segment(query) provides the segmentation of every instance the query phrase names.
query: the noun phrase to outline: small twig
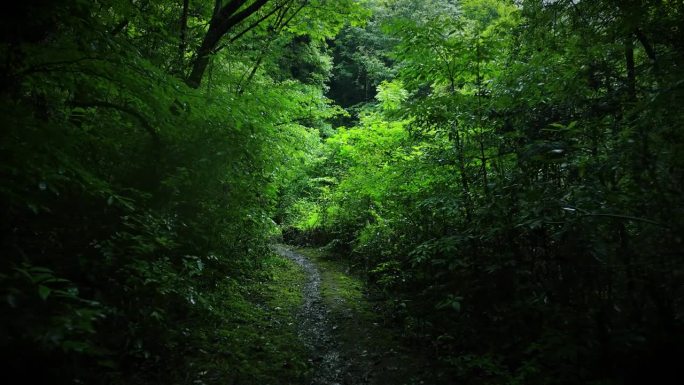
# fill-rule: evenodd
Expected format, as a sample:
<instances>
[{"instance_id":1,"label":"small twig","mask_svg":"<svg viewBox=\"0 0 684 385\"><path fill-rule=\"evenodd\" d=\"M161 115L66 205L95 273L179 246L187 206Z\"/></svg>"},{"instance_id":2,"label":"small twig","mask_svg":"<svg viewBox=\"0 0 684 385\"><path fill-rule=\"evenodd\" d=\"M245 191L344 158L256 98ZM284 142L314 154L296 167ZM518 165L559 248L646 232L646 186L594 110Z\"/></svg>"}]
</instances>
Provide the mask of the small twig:
<instances>
[{"instance_id":1,"label":"small twig","mask_svg":"<svg viewBox=\"0 0 684 385\"><path fill-rule=\"evenodd\" d=\"M595 216L598 217L606 217L636 221L647 223L667 228L671 228L664 224L649 219L631 216L626 215L614 214L592 213L584 214L580 216L585 217Z\"/></svg>"},{"instance_id":2,"label":"small twig","mask_svg":"<svg viewBox=\"0 0 684 385\"><path fill-rule=\"evenodd\" d=\"M650 219L638 217L628 215L605 213L593 213L583 209L569 205L563 205L563 209L567 211L577 211L581 213L580 217L605 217L628 220L647 223L666 228L670 229L670 226Z\"/></svg>"}]
</instances>

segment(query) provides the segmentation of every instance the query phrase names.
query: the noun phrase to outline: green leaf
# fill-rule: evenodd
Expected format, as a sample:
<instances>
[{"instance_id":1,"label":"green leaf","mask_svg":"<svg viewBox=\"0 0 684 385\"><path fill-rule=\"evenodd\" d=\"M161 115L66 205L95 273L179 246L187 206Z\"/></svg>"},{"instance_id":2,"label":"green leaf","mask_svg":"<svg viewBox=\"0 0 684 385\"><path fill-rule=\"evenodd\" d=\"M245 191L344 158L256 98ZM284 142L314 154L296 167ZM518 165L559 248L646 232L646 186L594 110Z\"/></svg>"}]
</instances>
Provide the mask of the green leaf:
<instances>
[{"instance_id":1,"label":"green leaf","mask_svg":"<svg viewBox=\"0 0 684 385\"><path fill-rule=\"evenodd\" d=\"M42 285L39 285L38 288L38 293L42 300L47 300L52 290L46 286Z\"/></svg>"}]
</instances>

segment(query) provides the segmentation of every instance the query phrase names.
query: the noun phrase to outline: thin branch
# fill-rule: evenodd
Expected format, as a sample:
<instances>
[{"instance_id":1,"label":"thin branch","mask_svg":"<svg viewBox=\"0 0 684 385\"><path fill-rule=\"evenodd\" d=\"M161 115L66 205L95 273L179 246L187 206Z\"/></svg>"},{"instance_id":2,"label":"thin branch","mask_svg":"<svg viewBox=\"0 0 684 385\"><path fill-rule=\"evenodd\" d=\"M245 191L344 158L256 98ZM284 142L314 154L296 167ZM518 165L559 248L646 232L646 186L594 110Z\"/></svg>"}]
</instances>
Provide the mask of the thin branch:
<instances>
[{"instance_id":1,"label":"thin branch","mask_svg":"<svg viewBox=\"0 0 684 385\"><path fill-rule=\"evenodd\" d=\"M72 107L89 108L108 108L116 110L132 116L138 120L143 127L152 137L156 144L160 144L160 139L158 133L143 114L133 108L126 106L104 101L90 101L86 102L78 101L73 101L69 103Z\"/></svg>"},{"instance_id":2,"label":"thin branch","mask_svg":"<svg viewBox=\"0 0 684 385\"><path fill-rule=\"evenodd\" d=\"M230 13L227 18L223 19L223 23L220 23L225 26L224 35L232 26L236 25L251 15L255 13L266 4L269 0L258 0L253 3L241 11L236 13L237 9ZM224 9L229 7L227 5L221 12L220 16L224 16ZM241 6L245 1L234 1L234 3L240 3Z\"/></svg>"},{"instance_id":3,"label":"thin branch","mask_svg":"<svg viewBox=\"0 0 684 385\"><path fill-rule=\"evenodd\" d=\"M280 28L281 30L288 25L297 14L304 8L308 5L309 1L310 0L305 0L300 6L297 10L295 10L291 16L282 24Z\"/></svg>"},{"instance_id":4,"label":"thin branch","mask_svg":"<svg viewBox=\"0 0 684 385\"><path fill-rule=\"evenodd\" d=\"M631 216L625 215L613 214L593 213L581 214L582 217L592 217L590 216L599 217L607 217L612 218L629 220L647 223L655 225L666 228L670 228L670 227L662 223L654 221L649 219Z\"/></svg>"},{"instance_id":5,"label":"thin branch","mask_svg":"<svg viewBox=\"0 0 684 385\"><path fill-rule=\"evenodd\" d=\"M221 0L216 0L215 7L214 18L221 18L225 20L233 16L233 15L240 7L246 3L246 0L234 0L225 5L226 6L221 7Z\"/></svg>"},{"instance_id":6,"label":"thin branch","mask_svg":"<svg viewBox=\"0 0 684 385\"><path fill-rule=\"evenodd\" d=\"M190 75L186 79L186 84L193 88L198 88L209 61L212 53L222 37L228 33L231 29L251 15L255 13L265 5L270 0L256 0L248 6L241 10L239 9L247 2L244 0L233 0L222 8L217 15L213 17L208 30L196 54Z\"/></svg>"},{"instance_id":7,"label":"thin branch","mask_svg":"<svg viewBox=\"0 0 684 385\"><path fill-rule=\"evenodd\" d=\"M293 0L289 0L289 1L279 6L275 7L270 11L243 30L234 36L230 38L228 42L214 49L212 53L215 54L240 38L248 32L253 29L265 20L267 19L282 8L288 3Z\"/></svg>"},{"instance_id":8,"label":"thin branch","mask_svg":"<svg viewBox=\"0 0 684 385\"><path fill-rule=\"evenodd\" d=\"M638 28L637 27L634 31L635 36L636 36L644 48L645 51L649 58L655 63L656 63L657 59L655 50L649 42L647 38L642 31Z\"/></svg>"},{"instance_id":9,"label":"thin branch","mask_svg":"<svg viewBox=\"0 0 684 385\"><path fill-rule=\"evenodd\" d=\"M604 213L593 213L583 209L570 205L565 204L562 208L567 211L580 211L580 217L604 217L620 219L628 220L647 223L655 225L666 228L670 229L670 226L650 219L638 217L627 215Z\"/></svg>"},{"instance_id":10,"label":"thin branch","mask_svg":"<svg viewBox=\"0 0 684 385\"><path fill-rule=\"evenodd\" d=\"M238 93L241 94L243 93L246 86L251 82L257 71L262 62L265 55L263 54L258 57L258 58L249 74L249 75L246 80L244 86L241 84L238 85Z\"/></svg>"},{"instance_id":11,"label":"thin branch","mask_svg":"<svg viewBox=\"0 0 684 385\"><path fill-rule=\"evenodd\" d=\"M24 76L32 73L45 72L49 72L53 71L75 64L86 61L93 60L93 61L100 60L104 61L106 59L99 57L84 57L76 59L50 62L40 63L26 68L22 70L10 75L16 77Z\"/></svg>"},{"instance_id":12,"label":"thin branch","mask_svg":"<svg viewBox=\"0 0 684 385\"><path fill-rule=\"evenodd\" d=\"M129 23L129 21L128 19L124 19L116 25L112 30L110 33L111 36L115 36L121 32Z\"/></svg>"},{"instance_id":13,"label":"thin branch","mask_svg":"<svg viewBox=\"0 0 684 385\"><path fill-rule=\"evenodd\" d=\"M294 0L289 0L274 8L264 16L247 27L247 28L240 32L229 40L229 43L232 43L241 37L246 33L254 28L259 24L275 13L282 9Z\"/></svg>"},{"instance_id":14,"label":"thin branch","mask_svg":"<svg viewBox=\"0 0 684 385\"><path fill-rule=\"evenodd\" d=\"M308 4L308 0L305 0L300 6L285 22L284 17L286 16L288 9L283 7L278 8L280 12L274 24L270 30L270 33L266 40L266 43L261 52L243 85L242 79L238 85L238 93L242 94L247 85L251 82L263 60L272 41L272 36L275 34L280 33L287 24ZM284 4L284 5L289 4L289 2Z\"/></svg>"}]
</instances>

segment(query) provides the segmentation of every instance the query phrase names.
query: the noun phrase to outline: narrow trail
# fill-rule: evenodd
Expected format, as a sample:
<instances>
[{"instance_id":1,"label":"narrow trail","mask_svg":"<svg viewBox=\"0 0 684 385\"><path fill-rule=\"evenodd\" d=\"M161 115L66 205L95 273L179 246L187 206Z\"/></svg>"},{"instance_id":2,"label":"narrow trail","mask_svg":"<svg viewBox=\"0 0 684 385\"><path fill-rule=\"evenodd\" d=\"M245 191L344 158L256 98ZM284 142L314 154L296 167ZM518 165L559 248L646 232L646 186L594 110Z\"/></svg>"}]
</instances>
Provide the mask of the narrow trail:
<instances>
[{"instance_id":1,"label":"narrow trail","mask_svg":"<svg viewBox=\"0 0 684 385\"><path fill-rule=\"evenodd\" d=\"M331 310L325 305L321 292L321 274L316 266L304 256L282 245L275 245L274 249L278 254L291 260L300 265L309 277L303 289L303 304L297 316L299 323L299 336L306 346L313 354L312 360L314 371L310 385L365 385L369 383L365 380L356 377L350 369L349 360L342 357L340 344L333 336L334 325L330 317Z\"/></svg>"}]
</instances>

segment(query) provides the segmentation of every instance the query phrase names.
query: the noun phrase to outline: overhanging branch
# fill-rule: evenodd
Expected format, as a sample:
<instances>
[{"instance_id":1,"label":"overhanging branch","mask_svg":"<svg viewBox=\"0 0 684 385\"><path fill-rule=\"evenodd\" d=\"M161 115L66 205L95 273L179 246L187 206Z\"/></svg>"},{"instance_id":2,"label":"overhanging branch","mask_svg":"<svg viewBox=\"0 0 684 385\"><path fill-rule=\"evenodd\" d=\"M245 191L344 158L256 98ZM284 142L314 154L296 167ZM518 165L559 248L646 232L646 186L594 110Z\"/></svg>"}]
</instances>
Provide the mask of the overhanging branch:
<instances>
[{"instance_id":1,"label":"overhanging branch","mask_svg":"<svg viewBox=\"0 0 684 385\"><path fill-rule=\"evenodd\" d=\"M160 144L160 139L158 133L143 114L131 107L110 102L102 101L73 101L69 104L73 107L88 108L109 108L129 115L135 118L152 138L156 144Z\"/></svg>"}]
</instances>

